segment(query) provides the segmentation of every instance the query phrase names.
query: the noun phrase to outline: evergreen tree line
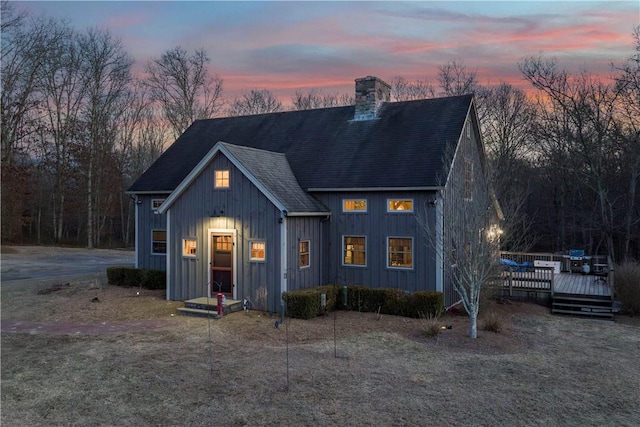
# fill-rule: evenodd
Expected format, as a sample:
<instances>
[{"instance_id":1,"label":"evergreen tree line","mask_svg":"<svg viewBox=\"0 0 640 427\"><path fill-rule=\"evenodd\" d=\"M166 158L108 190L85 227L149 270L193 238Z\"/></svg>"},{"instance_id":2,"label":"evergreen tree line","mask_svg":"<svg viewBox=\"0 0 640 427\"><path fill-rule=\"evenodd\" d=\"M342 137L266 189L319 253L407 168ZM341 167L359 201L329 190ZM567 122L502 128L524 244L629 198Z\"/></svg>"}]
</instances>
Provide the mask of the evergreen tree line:
<instances>
[{"instance_id":1,"label":"evergreen tree line","mask_svg":"<svg viewBox=\"0 0 640 427\"><path fill-rule=\"evenodd\" d=\"M210 61L204 49L189 52L178 46L145 63L143 75L133 75L134 62L121 42L107 31L90 29L80 33L63 20L29 16L4 0L2 4L1 137L2 185L2 242L82 245L90 248L132 246L135 206L125 189L196 119L350 105L354 102L353 94L325 93L317 89L296 92L287 107L267 89L251 88L232 100L223 96L223 79L210 71ZM481 85L475 70L456 60L440 66L434 80L408 80L399 75L389 78L393 102L474 93L494 192L509 222L502 239L505 249L563 251L573 248L610 256L618 261L640 257L640 205L638 198L640 175L640 27L633 29L633 42L626 62L612 63L610 76L600 77L586 71L570 74L555 60L541 56L524 58L518 65L531 89L526 92L509 84Z\"/></svg>"}]
</instances>

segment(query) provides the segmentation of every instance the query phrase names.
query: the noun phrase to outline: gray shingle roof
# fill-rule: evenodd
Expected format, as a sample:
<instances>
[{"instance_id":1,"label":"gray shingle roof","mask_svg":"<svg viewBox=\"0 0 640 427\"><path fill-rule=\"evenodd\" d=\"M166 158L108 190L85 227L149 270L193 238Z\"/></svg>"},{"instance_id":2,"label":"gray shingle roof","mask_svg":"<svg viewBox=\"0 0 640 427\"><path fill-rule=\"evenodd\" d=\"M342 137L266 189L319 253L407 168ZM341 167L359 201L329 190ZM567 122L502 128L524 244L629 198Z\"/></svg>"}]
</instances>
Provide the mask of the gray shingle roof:
<instances>
[{"instance_id":1,"label":"gray shingle roof","mask_svg":"<svg viewBox=\"0 0 640 427\"><path fill-rule=\"evenodd\" d=\"M441 177L446 176L450 165L443 163L448 144L457 144L472 102L472 95L382 104L378 119L365 121L353 121L354 106L265 114L261 115L200 120L193 123L130 188L129 193L173 191L218 141L284 154L299 185L304 189L323 189L430 187L439 186Z\"/></svg>"},{"instance_id":2,"label":"gray shingle roof","mask_svg":"<svg viewBox=\"0 0 640 427\"><path fill-rule=\"evenodd\" d=\"M253 176L263 186L279 201L283 204L284 208L290 213L303 212L330 212L327 208L300 187L284 154L271 152L248 147L234 145L221 142L231 155L241 163Z\"/></svg>"}]
</instances>

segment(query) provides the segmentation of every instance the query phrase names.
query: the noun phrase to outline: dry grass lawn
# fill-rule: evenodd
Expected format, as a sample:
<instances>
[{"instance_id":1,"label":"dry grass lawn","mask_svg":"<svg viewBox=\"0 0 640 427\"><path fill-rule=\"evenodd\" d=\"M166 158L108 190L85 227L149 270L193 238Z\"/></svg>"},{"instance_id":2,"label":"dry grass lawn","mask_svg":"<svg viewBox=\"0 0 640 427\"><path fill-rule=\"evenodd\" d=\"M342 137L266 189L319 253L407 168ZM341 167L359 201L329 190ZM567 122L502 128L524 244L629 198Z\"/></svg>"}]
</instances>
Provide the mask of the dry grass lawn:
<instances>
[{"instance_id":1,"label":"dry grass lawn","mask_svg":"<svg viewBox=\"0 0 640 427\"><path fill-rule=\"evenodd\" d=\"M519 303L492 305L503 321L501 333L480 331L477 341L466 338L467 319L462 316L444 316L442 325L452 325L436 338L426 338L421 320L343 311L310 321L291 320L275 329L275 319L258 312L234 313L218 321L174 315L180 303L163 301L161 293L111 287L97 288L89 282L76 282L52 288L56 283L2 285L2 309L1 422L3 426L98 425L213 425L217 426L268 425L312 426L419 425L559 425L563 426L640 425L640 327L607 321L551 316L544 307Z\"/></svg>"}]
</instances>

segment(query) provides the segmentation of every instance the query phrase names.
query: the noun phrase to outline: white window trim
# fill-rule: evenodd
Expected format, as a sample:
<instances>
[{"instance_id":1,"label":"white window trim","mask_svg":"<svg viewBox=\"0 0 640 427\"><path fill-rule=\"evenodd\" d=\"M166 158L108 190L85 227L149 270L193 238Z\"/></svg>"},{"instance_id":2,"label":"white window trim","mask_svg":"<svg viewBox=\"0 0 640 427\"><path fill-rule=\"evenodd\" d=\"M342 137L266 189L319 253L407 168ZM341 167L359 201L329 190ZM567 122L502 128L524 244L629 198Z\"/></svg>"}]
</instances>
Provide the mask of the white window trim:
<instances>
[{"instance_id":1,"label":"white window trim","mask_svg":"<svg viewBox=\"0 0 640 427\"><path fill-rule=\"evenodd\" d=\"M193 237L187 237L182 239L182 256L186 258L196 258L197 256L198 249L197 238ZM196 244L196 252L195 254L191 254L185 253L185 245L186 241L194 241Z\"/></svg>"},{"instance_id":2,"label":"white window trim","mask_svg":"<svg viewBox=\"0 0 640 427\"><path fill-rule=\"evenodd\" d=\"M307 243L308 252L306 252L308 261L308 264L303 266L300 265L300 258L303 253L299 251L301 250L298 246L298 263L299 269L306 269L310 268L311 264L311 248L310 239L300 239L299 244L304 242L308 242Z\"/></svg>"},{"instance_id":3,"label":"white window trim","mask_svg":"<svg viewBox=\"0 0 640 427\"><path fill-rule=\"evenodd\" d=\"M158 256L165 256L167 255L168 245L168 234L166 229L152 229L150 238L151 240L151 255ZM166 236L165 243L166 251L163 253L157 252L153 252L153 244L154 242L153 235L155 231L164 231Z\"/></svg>"},{"instance_id":4,"label":"white window trim","mask_svg":"<svg viewBox=\"0 0 640 427\"><path fill-rule=\"evenodd\" d=\"M414 207L413 209L414 204L414 200L413 198L401 199L391 198L393 199L387 199L387 204L386 202L387 208L387 213L401 214L406 213L413 213L414 211ZM391 210L389 205L391 201L410 201L412 206L410 210Z\"/></svg>"},{"instance_id":5,"label":"white window trim","mask_svg":"<svg viewBox=\"0 0 640 427\"><path fill-rule=\"evenodd\" d=\"M341 243L342 247L341 254L341 262L342 266L347 267L362 268L367 267L368 259L367 255L368 251L367 236L365 235L342 235ZM345 258L345 237L360 237L364 238L364 246L365 260L365 264L347 264L344 262Z\"/></svg>"},{"instance_id":6,"label":"white window trim","mask_svg":"<svg viewBox=\"0 0 640 427\"><path fill-rule=\"evenodd\" d=\"M386 243L386 263L388 269L397 270L413 270L415 266L415 255L414 251L415 249L415 245L414 238L410 236L387 236ZM394 266L389 265L389 253L390 255L389 246L389 241L391 238L398 239L411 239L411 251L412 267Z\"/></svg>"},{"instance_id":7,"label":"white window trim","mask_svg":"<svg viewBox=\"0 0 640 427\"><path fill-rule=\"evenodd\" d=\"M368 200L364 198L350 198L346 199L342 199L342 212L345 213L367 213L368 209ZM365 203L365 209L363 210L349 210L345 209L345 203L348 201L364 201Z\"/></svg>"},{"instance_id":8,"label":"white window trim","mask_svg":"<svg viewBox=\"0 0 640 427\"><path fill-rule=\"evenodd\" d=\"M164 199L152 199L151 202L151 206L152 210L154 213L158 213L158 210L160 206L166 199L162 198ZM159 202L158 206L156 207L154 207L155 202Z\"/></svg>"},{"instance_id":9,"label":"white window trim","mask_svg":"<svg viewBox=\"0 0 640 427\"><path fill-rule=\"evenodd\" d=\"M267 249L266 244L266 240L260 239L253 239L249 241L249 261L252 262L266 262L266 255ZM264 257L262 258L256 258L252 256L252 244L254 243L263 243L264 247Z\"/></svg>"}]
</instances>

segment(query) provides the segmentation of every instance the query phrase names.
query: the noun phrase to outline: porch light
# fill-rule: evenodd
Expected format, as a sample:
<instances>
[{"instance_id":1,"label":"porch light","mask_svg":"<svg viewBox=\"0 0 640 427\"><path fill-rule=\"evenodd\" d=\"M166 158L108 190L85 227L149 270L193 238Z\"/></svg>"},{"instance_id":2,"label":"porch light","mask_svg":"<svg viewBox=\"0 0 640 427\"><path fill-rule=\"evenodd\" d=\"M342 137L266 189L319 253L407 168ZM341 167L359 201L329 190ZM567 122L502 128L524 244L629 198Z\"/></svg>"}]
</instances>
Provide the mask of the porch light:
<instances>
[{"instance_id":1,"label":"porch light","mask_svg":"<svg viewBox=\"0 0 640 427\"><path fill-rule=\"evenodd\" d=\"M497 240L503 235L503 231L499 226L494 224L490 226L489 230L487 232L487 238L489 241L493 241Z\"/></svg>"}]
</instances>

